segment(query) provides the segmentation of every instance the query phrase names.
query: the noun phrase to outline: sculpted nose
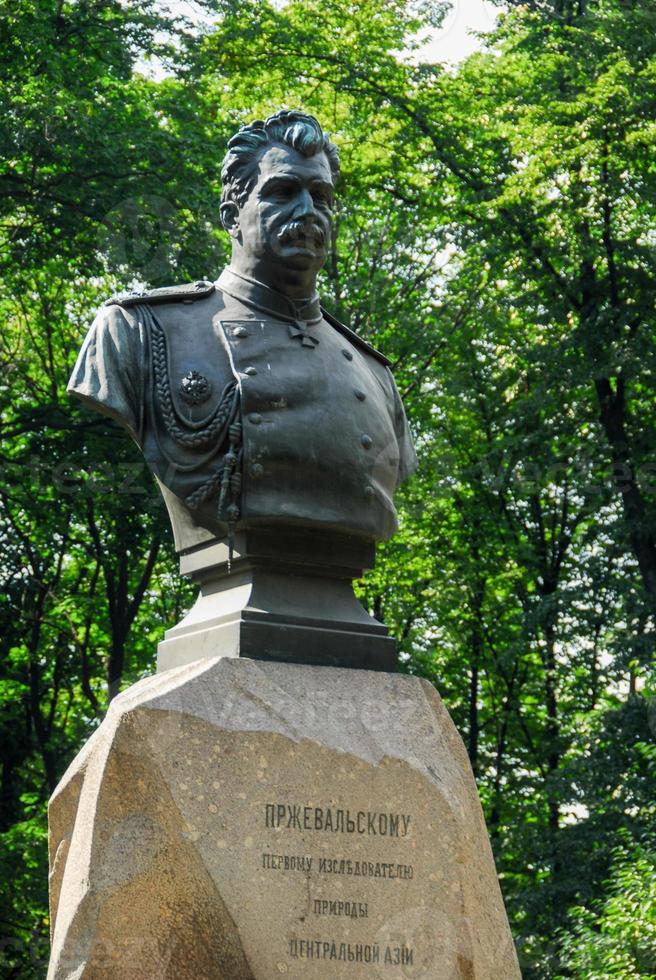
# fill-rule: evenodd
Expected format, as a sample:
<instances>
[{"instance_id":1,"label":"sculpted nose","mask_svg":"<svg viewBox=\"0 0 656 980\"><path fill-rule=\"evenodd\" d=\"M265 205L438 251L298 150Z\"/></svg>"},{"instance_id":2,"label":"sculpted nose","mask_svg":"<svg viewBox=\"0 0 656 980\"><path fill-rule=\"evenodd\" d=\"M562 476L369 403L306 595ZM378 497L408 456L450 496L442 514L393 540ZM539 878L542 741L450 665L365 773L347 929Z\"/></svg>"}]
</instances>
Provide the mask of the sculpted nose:
<instances>
[{"instance_id":1,"label":"sculpted nose","mask_svg":"<svg viewBox=\"0 0 656 980\"><path fill-rule=\"evenodd\" d=\"M299 218L305 217L311 215L316 215L315 205L312 196L307 189L302 189L299 193L294 211L294 217Z\"/></svg>"}]
</instances>

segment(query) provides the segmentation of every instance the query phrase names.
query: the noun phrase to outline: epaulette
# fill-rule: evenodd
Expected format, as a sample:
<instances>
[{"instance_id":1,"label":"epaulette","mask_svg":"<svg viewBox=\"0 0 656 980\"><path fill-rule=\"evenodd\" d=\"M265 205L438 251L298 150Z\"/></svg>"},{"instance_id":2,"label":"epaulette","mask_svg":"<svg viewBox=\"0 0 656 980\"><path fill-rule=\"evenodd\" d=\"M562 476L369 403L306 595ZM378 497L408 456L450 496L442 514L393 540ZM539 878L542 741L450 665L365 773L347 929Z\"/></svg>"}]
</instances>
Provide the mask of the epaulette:
<instances>
[{"instance_id":1,"label":"epaulette","mask_svg":"<svg viewBox=\"0 0 656 980\"><path fill-rule=\"evenodd\" d=\"M347 326L343 324L325 309L321 307L322 314L329 323L351 342L373 356L385 366L389 366L391 363L383 354L358 335Z\"/></svg>"},{"instance_id":2,"label":"epaulette","mask_svg":"<svg viewBox=\"0 0 656 980\"><path fill-rule=\"evenodd\" d=\"M130 307L141 303L152 304L167 302L190 302L207 297L215 291L215 284L207 280L199 280L194 283L155 288L151 290L140 291L136 290L116 295L105 301L104 306L119 305L126 307Z\"/></svg>"}]
</instances>

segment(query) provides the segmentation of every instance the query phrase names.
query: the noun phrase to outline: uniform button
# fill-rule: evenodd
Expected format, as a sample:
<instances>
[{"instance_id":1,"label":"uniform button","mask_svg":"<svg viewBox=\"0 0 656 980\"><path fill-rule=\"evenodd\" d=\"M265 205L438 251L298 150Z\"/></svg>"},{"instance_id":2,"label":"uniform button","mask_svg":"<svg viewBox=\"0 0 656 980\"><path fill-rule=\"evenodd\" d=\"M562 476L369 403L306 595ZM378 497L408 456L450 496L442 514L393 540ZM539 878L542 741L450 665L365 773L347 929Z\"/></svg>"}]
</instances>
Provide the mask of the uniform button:
<instances>
[{"instance_id":1,"label":"uniform button","mask_svg":"<svg viewBox=\"0 0 656 980\"><path fill-rule=\"evenodd\" d=\"M258 373L256 368L252 366L249 366L245 368L244 373L249 376L254 376Z\"/></svg>"},{"instance_id":2,"label":"uniform button","mask_svg":"<svg viewBox=\"0 0 656 980\"><path fill-rule=\"evenodd\" d=\"M346 349L342 349L342 353L345 358L350 361L354 360L353 359L353 355L352 352Z\"/></svg>"},{"instance_id":3,"label":"uniform button","mask_svg":"<svg viewBox=\"0 0 656 980\"><path fill-rule=\"evenodd\" d=\"M358 400L363 401L366 399L366 393L361 390L356 388L354 391L355 396Z\"/></svg>"},{"instance_id":4,"label":"uniform button","mask_svg":"<svg viewBox=\"0 0 656 980\"><path fill-rule=\"evenodd\" d=\"M263 476L264 471L264 467L259 463L253 463L250 467L249 471L252 478L258 479Z\"/></svg>"},{"instance_id":5,"label":"uniform button","mask_svg":"<svg viewBox=\"0 0 656 980\"><path fill-rule=\"evenodd\" d=\"M254 425L258 425L262 423L263 419L261 414L257 413L251 413L248 417L250 422Z\"/></svg>"},{"instance_id":6,"label":"uniform button","mask_svg":"<svg viewBox=\"0 0 656 980\"><path fill-rule=\"evenodd\" d=\"M234 328L232 332L235 337L243 338L249 336L248 330L243 326L239 326Z\"/></svg>"},{"instance_id":7,"label":"uniform button","mask_svg":"<svg viewBox=\"0 0 656 980\"><path fill-rule=\"evenodd\" d=\"M372 486L368 485L364 488L364 490L365 496L369 499L373 498L375 494L374 488Z\"/></svg>"},{"instance_id":8,"label":"uniform button","mask_svg":"<svg viewBox=\"0 0 656 980\"><path fill-rule=\"evenodd\" d=\"M373 445L373 441L371 437L367 434L362 434L361 438L361 442L362 446L366 449L370 449Z\"/></svg>"}]
</instances>

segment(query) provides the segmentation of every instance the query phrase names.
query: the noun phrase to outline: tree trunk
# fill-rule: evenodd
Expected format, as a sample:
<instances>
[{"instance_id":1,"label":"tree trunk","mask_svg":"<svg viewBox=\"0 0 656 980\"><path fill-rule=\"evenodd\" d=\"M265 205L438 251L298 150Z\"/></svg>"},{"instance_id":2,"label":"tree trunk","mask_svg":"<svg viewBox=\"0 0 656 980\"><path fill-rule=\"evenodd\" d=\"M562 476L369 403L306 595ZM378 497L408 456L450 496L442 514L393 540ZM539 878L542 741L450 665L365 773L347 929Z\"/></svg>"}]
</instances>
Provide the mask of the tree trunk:
<instances>
[{"instance_id":1,"label":"tree trunk","mask_svg":"<svg viewBox=\"0 0 656 980\"><path fill-rule=\"evenodd\" d=\"M643 584L652 610L656 613L656 539L648 523L643 496L637 482L626 426L626 402L623 378L618 378L615 389L608 378L599 378L594 382L600 409L600 419L611 451L615 483L622 496L623 513L628 527L631 545L639 567Z\"/></svg>"}]
</instances>

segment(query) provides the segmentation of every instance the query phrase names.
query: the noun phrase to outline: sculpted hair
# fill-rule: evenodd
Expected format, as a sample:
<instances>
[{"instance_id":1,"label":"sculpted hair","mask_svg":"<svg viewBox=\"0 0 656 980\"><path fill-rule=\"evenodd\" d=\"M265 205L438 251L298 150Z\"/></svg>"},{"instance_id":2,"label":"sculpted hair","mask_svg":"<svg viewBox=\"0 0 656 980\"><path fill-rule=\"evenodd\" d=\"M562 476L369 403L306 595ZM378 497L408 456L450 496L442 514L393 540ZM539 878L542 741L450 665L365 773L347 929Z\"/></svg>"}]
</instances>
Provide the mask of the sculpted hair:
<instances>
[{"instance_id":1,"label":"sculpted hair","mask_svg":"<svg viewBox=\"0 0 656 980\"><path fill-rule=\"evenodd\" d=\"M307 157L325 152L334 181L338 178L340 166L338 149L330 140L315 117L295 110L281 110L263 121L257 120L241 127L228 143L228 151L222 163L221 177L223 189L221 201L233 201L240 206L245 202L255 182L255 162L260 150L268 144L276 142L286 144Z\"/></svg>"}]
</instances>

